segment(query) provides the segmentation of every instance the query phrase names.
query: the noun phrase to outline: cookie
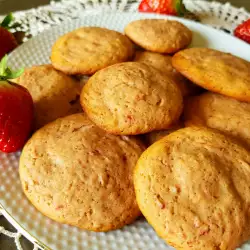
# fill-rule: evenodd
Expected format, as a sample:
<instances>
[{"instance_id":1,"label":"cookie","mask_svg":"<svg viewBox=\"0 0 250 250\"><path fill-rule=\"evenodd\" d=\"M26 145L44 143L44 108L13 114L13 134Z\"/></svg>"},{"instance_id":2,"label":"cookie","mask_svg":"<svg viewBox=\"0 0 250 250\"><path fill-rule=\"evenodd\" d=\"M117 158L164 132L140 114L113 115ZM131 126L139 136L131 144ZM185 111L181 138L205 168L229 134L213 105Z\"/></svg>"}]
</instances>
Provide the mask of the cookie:
<instances>
[{"instance_id":1,"label":"cookie","mask_svg":"<svg viewBox=\"0 0 250 250\"><path fill-rule=\"evenodd\" d=\"M169 74L179 87L184 97L187 96L193 95L199 93L199 88L198 86L193 84L186 78L176 71L172 65L172 57L168 55L164 55L157 53L146 51L136 51L136 55L135 56L134 61L139 62L141 62L154 67L161 71L162 73Z\"/></svg>"},{"instance_id":2,"label":"cookie","mask_svg":"<svg viewBox=\"0 0 250 250\"><path fill-rule=\"evenodd\" d=\"M138 160L134 173L134 182L137 202L143 214L159 235L170 245L178 249L206 250L211 249L223 249L232 250L241 244L249 237L250 193L250 153L242 146L235 141L221 134L215 130L204 128L191 127L189 128L181 129L160 140L147 149Z\"/></svg>"},{"instance_id":3,"label":"cookie","mask_svg":"<svg viewBox=\"0 0 250 250\"><path fill-rule=\"evenodd\" d=\"M96 125L110 133L116 134L133 135L146 133L155 130L159 130L167 128L176 121L177 121L182 111L182 96L178 87L168 75L163 74L158 70L145 64L136 62L128 62L114 65L99 71L91 77L85 85L82 90L80 99L82 107L89 117Z\"/></svg>"},{"instance_id":4,"label":"cookie","mask_svg":"<svg viewBox=\"0 0 250 250\"><path fill-rule=\"evenodd\" d=\"M185 26L181 23L177 21L173 21L164 19L146 19L142 20L137 20L130 23L125 27L125 34L136 44L140 46L146 50L154 52L171 54L176 52L187 47L191 43L192 39L192 32Z\"/></svg>"},{"instance_id":5,"label":"cookie","mask_svg":"<svg viewBox=\"0 0 250 250\"><path fill-rule=\"evenodd\" d=\"M240 58L233 55L211 49L205 48L192 48L190 49L184 50L175 54L172 60L173 66L182 74L190 80L200 86L208 90L228 96L232 97L241 101L250 102L250 62L244 60Z\"/></svg>"},{"instance_id":6,"label":"cookie","mask_svg":"<svg viewBox=\"0 0 250 250\"><path fill-rule=\"evenodd\" d=\"M35 108L35 125L36 129L41 127L50 122L58 118L75 113L82 112L81 106L79 100L81 88L77 81L71 78L63 73L56 70L50 65L41 65L35 66L25 69L24 73L14 81L28 89L33 99Z\"/></svg>"},{"instance_id":7,"label":"cookie","mask_svg":"<svg viewBox=\"0 0 250 250\"><path fill-rule=\"evenodd\" d=\"M233 136L241 141L250 147L250 104L245 102L241 102L232 98L213 93L208 92L196 97L188 98L185 103L184 108L184 112L185 122L186 126L205 126L219 130L224 133Z\"/></svg>"},{"instance_id":8,"label":"cookie","mask_svg":"<svg viewBox=\"0 0 250 250\"><path fill-rule=\"evenodd\" d=\"M84 114L75 114L64 118L60 118L37 131L26 144L22 152L20 160L19 171L23 190L26 196L37 209L45 215L58 222L64 223L88 230L95 231L107 231L120 228L127 224L133 222L140 213L135 197L132 177L132 173L137 160L145 147L136 139L125 136L117 136L108 134L89 121Z\"/></svg>"},{"instance_id":9,"label":"cookie","mask_svg":"<svg viewBox=\"0 0 250 250\"><path fill-rule=\"evenodd\" d=\"M133 45L126 36L118 32L104 28L96 27L83 27L64 35L59 38L52 47L51 58L52 65L57 69L66 73L67 74L92 74L101 69L111 65L129 60L133 55L134 50Z\"/></svg>"},{"instance_id":10,"label":"cookie","mask_svg":"<svg viewBox=\"0 0 250 250\"><path fill-rule=\"evenodd\" d=\"M144 135L145 137L145 141L146 141L148 145L150 145L161 139L170 134L184 127L183 124L179 123L176 124L171 126L169 129L165 130L154 131L146 134Z\"/></svg>"}]
</instances>

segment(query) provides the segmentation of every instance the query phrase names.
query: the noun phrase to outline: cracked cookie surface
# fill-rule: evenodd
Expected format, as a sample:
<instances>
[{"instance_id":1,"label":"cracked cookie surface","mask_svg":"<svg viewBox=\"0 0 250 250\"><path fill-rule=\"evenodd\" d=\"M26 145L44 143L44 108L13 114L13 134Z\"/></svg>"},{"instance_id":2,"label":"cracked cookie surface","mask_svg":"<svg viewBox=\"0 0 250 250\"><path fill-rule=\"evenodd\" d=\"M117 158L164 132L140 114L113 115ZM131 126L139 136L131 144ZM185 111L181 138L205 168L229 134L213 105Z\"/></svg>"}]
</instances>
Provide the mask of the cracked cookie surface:
<instances>
[{"instance_id":1,"label":"cracked cookie surface","mask_svg":"<svg viewBox=\"0 0 250 250\"><path fill-rule=\"evenodd\" d=\"M64 35L59 38L52 47L51 58L52 65L57 69L66 73L67 74L92 74L101 69L113 64L128 61L133 56L134 50L133 45L126 36L116 31L98 27L84 27L75 30Z\"/></svg>"},{"instance_id":2,"label":"cracked cookie surface","mask_svg":"<svg viewBox=\"0 0 250 250\"><path fill-rule=\"evenodd\" d=\"M224 95L235 98L236 99L242 101L250 102L250 62L247 61L233 55L219 51L207 48L191 48L179 52L174 55L172 59L172 63L176 70L177 70L191 81L196 84L208 90Z\"/></svg>"},{"instance_id":3,"label":"cracked cookie surface","mask_svg":"<svg viewBox=\"0 0 250 250\"><path fill-rule=\"evenodd\" d=\"M150 146L141 156L138 161L134 173L134 180L137 202L143 214L159 235L169 244L178 249L213 250L232 250L243 243L250 235L249 219L250 211L250 154L246 149L235 141L214 130L202 127L189 127L177 131Z\"/></svg>"},{"instance_id":4,"label":"cracked cookie surface","mask_svg":"<svg viewBox=\"0 0 250 250\"><path fill-rule=\"evenodd\" d=\"M171 54L176 52L187 47L191 43L192 39L192 32L186 26L181 23L177 21L173 21L164 19L143 19L141 20L137 20L130 23L125 27L125 33L133 42L146 50L154 52Z\"/></svg>"},{"instance_id":5,"label":"cracked cookie surface","mask_svg":"<svg viewBox=\"0 0 250 250\"><path fill-rule=\"evenodd\" d=\"M138 159L144 148L140 141L132 137L111 135L100 129L87 119L84 114L75 114L57 120L45 126L36 132L26 144L21 155L19 169L20 177L24 193L35 207L45 215L54 220L59 222L68 224L92 231L107 231L120 228L134 221L140 213L135 197L132 175L133 170Z\"/></svg>"},{"instance_id":6,"label":"cracked cookie surface","mask_svg":"<svg viewBox=\"0 0 250 250\"><path fill-rule=\"evenodd\" d=\"M155 130L159 130L167 128L178 119L182 111L183 101L181 92L176 83L172 81L171 77L163 74L158 70L145 64L137 62L128 62L114 65L99 71L91 77L82 89L80 100L84 110L92 121L98 126L111 133L118 134L134 135L146 133Z\"/></svg>"},{"instance_id":7,"label":"cracked cookie surface","mask_svg":"<svg viewBox=\"0 0 250 250\"><path fill-rule=\"evenodd\" d=\"M199 96L191 97L185 100L184 110L185 126L206 126L211 128L216 129L226 134L234 137L249 147L250 147L250 103L243 102L236 100L232 98L209 92L203 94Z\"/></svg>"}]
</instances>

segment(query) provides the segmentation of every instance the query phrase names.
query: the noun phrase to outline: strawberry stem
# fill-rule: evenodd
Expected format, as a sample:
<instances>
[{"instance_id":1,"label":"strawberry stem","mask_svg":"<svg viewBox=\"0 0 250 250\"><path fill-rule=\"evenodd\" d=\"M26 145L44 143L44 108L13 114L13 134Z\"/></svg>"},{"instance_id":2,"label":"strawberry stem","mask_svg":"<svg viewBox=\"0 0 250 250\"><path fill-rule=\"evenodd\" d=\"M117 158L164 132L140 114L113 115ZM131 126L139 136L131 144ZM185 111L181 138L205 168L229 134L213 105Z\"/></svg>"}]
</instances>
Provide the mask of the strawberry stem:
<instances>
[{"instance_id":1,"label":"strawberry stem","mask_svg":"<svg viewBox=\"0 0 250 250\"><path fill-rule=\"evenodd\" d=\"M14 79L20 76L24 71L24 69L23 68L16 71L12 71L7 65L7 61L8 59L7 55L5 55L0 62L0 80L3 80Z\"/></svg>"},{"instance_id":2,"label":"strawberry stem","mask_svg":"<svg viewBox=\"0 0 250 250\"><path fill-rule=\"evenodd\" d=\"M10 26L10 24L14 19L14 17L12 13L9 13L3 20L0 25L2 27L8 30L8 29L12 28Z\"/></svg>"}]
</instances>

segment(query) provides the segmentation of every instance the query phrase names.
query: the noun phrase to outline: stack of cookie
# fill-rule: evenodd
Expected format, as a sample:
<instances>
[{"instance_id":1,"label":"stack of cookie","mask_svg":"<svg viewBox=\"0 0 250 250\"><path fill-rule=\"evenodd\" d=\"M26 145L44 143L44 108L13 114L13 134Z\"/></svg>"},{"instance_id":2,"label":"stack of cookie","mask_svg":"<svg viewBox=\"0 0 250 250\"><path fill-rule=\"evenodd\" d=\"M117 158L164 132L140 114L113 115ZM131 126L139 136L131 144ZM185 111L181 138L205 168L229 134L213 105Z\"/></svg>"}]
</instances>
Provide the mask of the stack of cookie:
<instances>
[{"instance_id":1,"label":"stack of cookie","mask_svg":"<svg viewBox=\"0 0 250 250\"><path fill-rule=\"evenodd\" d=\"M125 35L105 28L91 27L84 27L71 32L59 38L52 48L51 59L52 65L35 66L27 70L16 82L29 88L34 100L36 109L36 128L40 128L31 138L25 146L20 159L20 176L24 193L36 208L51 219L92 231L107 231L117 229L132 222L142 213L160 236L169 244L179 249L234 249L250 237L250 156L248 139L250 135L250 75L250 63L232 55L210 49L198 48L186 49L192 42L192 32L180 22L158 19L132 21L125 29ZM92 75L82 89L80 84L73 76L78 75ZM136 51L134 44L139 46Z\"/></svg>"}]
</instances>

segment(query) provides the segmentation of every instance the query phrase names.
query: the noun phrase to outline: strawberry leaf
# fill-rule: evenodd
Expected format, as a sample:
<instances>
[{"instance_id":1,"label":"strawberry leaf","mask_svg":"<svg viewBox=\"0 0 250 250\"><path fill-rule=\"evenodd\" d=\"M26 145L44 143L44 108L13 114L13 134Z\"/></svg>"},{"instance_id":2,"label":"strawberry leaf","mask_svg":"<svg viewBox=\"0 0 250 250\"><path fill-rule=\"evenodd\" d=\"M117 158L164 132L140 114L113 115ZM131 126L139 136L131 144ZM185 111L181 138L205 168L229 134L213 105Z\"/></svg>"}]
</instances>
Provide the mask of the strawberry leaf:
<instances>
[{"instance_id":1,"label":"strawberry leaf","mask_svg":"<svg viewBox=\"0 0 250 250\"><path fill-rule=\"evenodd\" d=\"M18 77L23 74L24 70L24 68L18 69L20 70L15 71L11 70L9 67L6 69L7 75L6 73L7 79L14 79Z\"/></svg>"},{"instance_id":2,"label":"strawberry leaf","mask_svg":"<svg viewBox=\"0 0 250 250\"><path fill-rule=\"evenodd\" d=\"M3 80L14 79L20 76L24 71L24 69L23 68L16 71L12 71L8 66L7 68L7 55L5 55L0 62L0 80Z\"/></svg>"},{"instance_id":3,"label":"strawberry leaf","mask_svg":"<svg viewBox=\"0 0 250 250\"><path fill-rule=\"evenodd\" d=\"M12 13L9 13L3 20L0 25L2 27L6 29L10 29L11 27L10 28L10 24L14 19L14 17Z\"/></svg>"}]
</instances>

